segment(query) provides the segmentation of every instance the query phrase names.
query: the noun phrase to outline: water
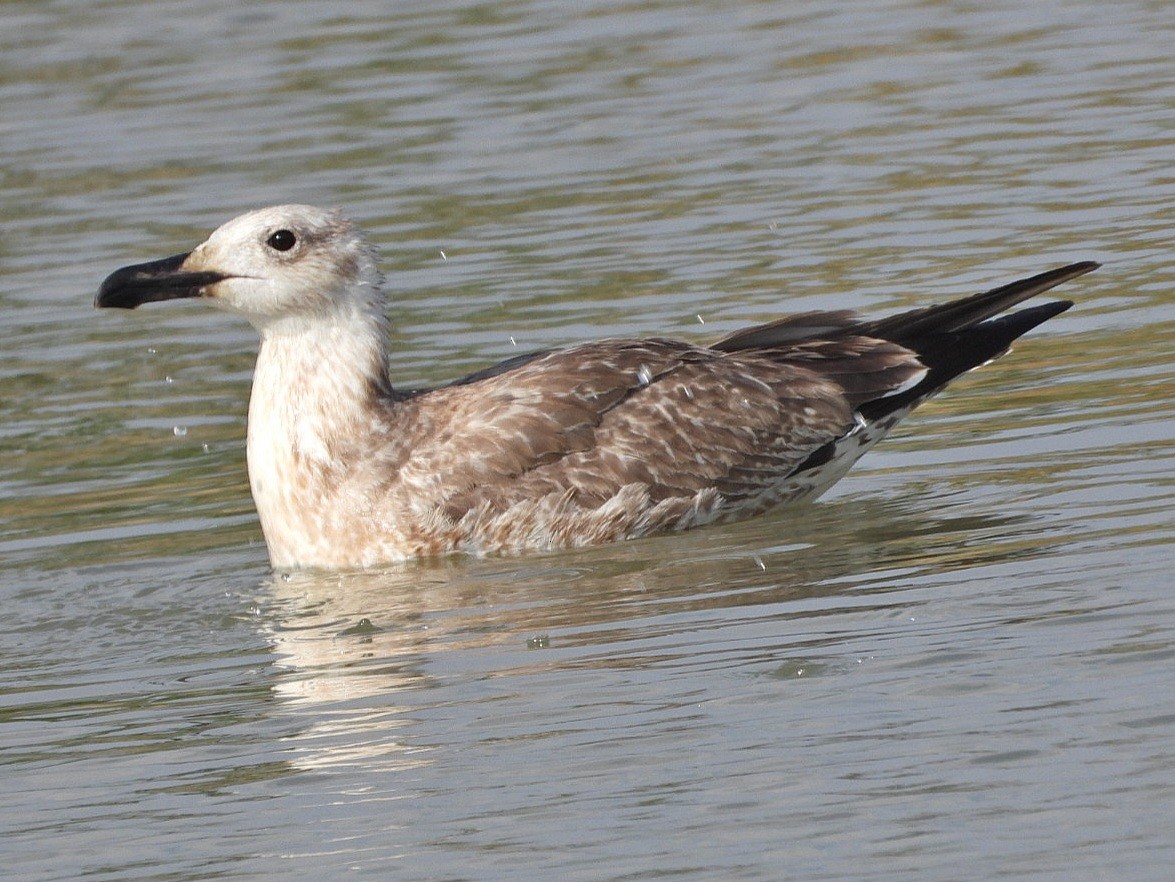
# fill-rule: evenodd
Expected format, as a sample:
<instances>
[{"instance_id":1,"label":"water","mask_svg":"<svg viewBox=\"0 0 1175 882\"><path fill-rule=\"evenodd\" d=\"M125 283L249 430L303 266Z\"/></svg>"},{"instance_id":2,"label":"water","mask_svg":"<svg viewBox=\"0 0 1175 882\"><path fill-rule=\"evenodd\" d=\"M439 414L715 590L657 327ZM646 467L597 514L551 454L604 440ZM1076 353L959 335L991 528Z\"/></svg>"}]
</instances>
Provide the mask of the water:
<instances>
[{"instance_id":1,"label":"water","mask_svg":"<svg viewBox=\"0 0 1175 882\"><path fill-rule=\"evenodd\" d=\"M1167 879L1175 798L1173 419L1171 11L1161 3L1041 4L579 3L239 4L178 2L7 3L0 12L3 232L0 247L0 762L0 855L11 880L506 879L524 874L564 879ZM1079 305L921 411L816 507L706 531L575 553L419 563L370 574L283 577L269 573L243 470L244 415L255 339L237 320L185 303L108 316L89 308L95 285L112 268L190 248L218 223L249 207L293 200L345 205L380 246L394 304L394 377L405 385L442 380L521 351L609 334L651 332L714 337L782 310L849 307L878 312L963 293L1072 259L1101 259L1105 268L1064 288Z\"/></svg>"}]
</instances>

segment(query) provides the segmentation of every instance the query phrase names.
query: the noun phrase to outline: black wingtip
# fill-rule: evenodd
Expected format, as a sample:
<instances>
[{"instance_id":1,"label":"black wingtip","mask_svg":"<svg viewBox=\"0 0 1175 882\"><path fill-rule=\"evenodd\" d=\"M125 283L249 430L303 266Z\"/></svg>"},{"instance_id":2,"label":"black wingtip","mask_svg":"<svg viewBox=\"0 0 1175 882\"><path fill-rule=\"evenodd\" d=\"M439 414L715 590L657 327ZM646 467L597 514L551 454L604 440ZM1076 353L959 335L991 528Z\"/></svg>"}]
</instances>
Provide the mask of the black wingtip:
<instances>
[{"instance_id":1,"label":"black wingtip","mask_svg":"<svg viewBox=\"0 0 1175 882\"><path fill-rule=\"evenodd\" d=\"M903 393L878 399L861 407L860 411L868 420L875 420L911 404L916 404L941 389L961 374L987 363L1007 353L1014 341L1040 325L1074 306L1074 301L1058 300L1022 309L1012 313L988 319L965 329L924 335L915 350L921 362L929 368L928 374L914 387Z\"/></svg>"},{"instance_id":2,"label":"black wingtip","mask_svg":"<svg viewBox=\"0 0 1175 882\"><path fill-rule=\"evenodd\" d=\"M894 341L918 350L918 340L929 335L963 331L1001 314L1015 305L1045 292L1063 283L1099 268L1100 264L1095 261L1081 261L1023 278L981 293L929 307L917 309L878 320L860 323L858 332Z\"/></svg>"},{"instance_id":3,"label":"black wingtip","mask_svg":"<svg viewBox=\"0 0 1175 882\"><path fill-rule=\"evenodd\" d=\"M1037 295L1066 282L1099 269L1102 265L1098 262L1090 260L1073 263L1015 281L977 296L997 301L1007 298L1016 298L1005 304L1005 308L1023 300Z\"/></svg>"},{"instance_id":4,"label":"black wingtip","mask_svg":"<svg viewBox=\"0 0 1175 882\"><path fill-rule=\"evenodd\" d=\"M1073 307L1075 303L1069 300L1059 300L1024 309L1003 317L992 319L982 323L981 327L997 326L1005 322L1016 329L1016 337L1020 336L1035 327Z\"/></svg>"}]
</instances>

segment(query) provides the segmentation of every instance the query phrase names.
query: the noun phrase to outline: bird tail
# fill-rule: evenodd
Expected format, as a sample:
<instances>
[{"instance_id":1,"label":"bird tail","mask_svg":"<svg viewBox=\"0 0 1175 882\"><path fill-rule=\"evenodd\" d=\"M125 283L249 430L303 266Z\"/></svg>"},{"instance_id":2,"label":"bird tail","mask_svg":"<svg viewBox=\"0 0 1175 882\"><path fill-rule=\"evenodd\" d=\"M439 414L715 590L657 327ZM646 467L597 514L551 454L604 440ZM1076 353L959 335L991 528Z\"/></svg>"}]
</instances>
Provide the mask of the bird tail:
<instances>
[{"instance_id":1,"label":"bird tail","mask_svg":"<svg viewBox=\"0 0 1175 882\"><path fill-rule=\"evenodd\" d=\"M854 313L843 311L802 313L736 332L712 345L723 352L757 351L784 362L820 357L822 370L834 372L834 361L845 360L846 393L867 420L879 418L932 395L956 377L1005 353L1014 340L1073 305L1070 301L1056 301L1000 316L1013 306L1100 266L1094 261L1083 261L1048 271L968 297L875 320L862 321ZM876 341L874 346L853 346L863 340Z\"/></svg>"},{"instance_id":2,"label":"bird tail","mask_svg":"<svg viewBox=\"0 0 1175 882\"><path fill-rule=\"evenodd\" d=\"M1065 300L1050 302L1004 315L999 315L1014 305L1097 268L1097 262L1085 261L1042 273L986 292L937 306L915 310L876 321L859 323L851 333L894 342L916 353L920 362L928 369L926 375L911 388L864 404L858 409L866 420L876 420L932 395L956 377L1005 354L1015 340L1037 326L1070 308L1074 303Z\"/></svg>"},{"instance_id":3,"label":"bird tail","mask_svg":"<svg viewBox=\"0 0 1175 882\"><path fill-rule=\"evenodd\" d=\"M1069 301L1056 301L1000 315L1015 305L1100 266L1097 262L1085 261L1048 271L969 297L872 321L861 321L847 312L806 313L735 333L716 344L721 351L758 350L792 362L799 354L822 357L821 369L840 380L861 421L844 436L820 446L793 470L792 475L806 475L812 483L811 496L818 495L838 480L862 454L879 441L900 419L959 375L1004 354L1018 337L1074 305ZM841 371L835 366L841 359L845 364Z\"/></svg>"}]
</instances>

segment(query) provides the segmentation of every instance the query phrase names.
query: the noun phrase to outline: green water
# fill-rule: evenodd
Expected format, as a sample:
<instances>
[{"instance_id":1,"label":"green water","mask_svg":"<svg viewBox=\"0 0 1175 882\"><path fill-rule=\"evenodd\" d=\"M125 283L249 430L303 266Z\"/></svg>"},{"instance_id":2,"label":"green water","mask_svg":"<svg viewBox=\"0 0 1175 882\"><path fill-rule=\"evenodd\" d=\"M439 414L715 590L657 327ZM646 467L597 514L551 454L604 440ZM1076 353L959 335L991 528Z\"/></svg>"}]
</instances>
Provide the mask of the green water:
<instances>
[{"instance_id":1,"label":"green water","mask_svg":"<svg viewBox=\"0 0 1175 882\"><path fill-rule=\"evenodd\" d=\"M1163 880L1172 861L1175 611L1171 582L1175 324L1171 264L1171 13L1161 4L738 3L240 4L178 2L7 3L0 7L0 385L0 851L10 880L407 879L955 880L959 878ZM115 267L186 250L240 210L292 200L343 206L372 233L388 275L397 383L439 382L517 352L599 336L648 332L711 338L788 310L907 308L1083 258L1106 266L1063 289L1078 305L920 411L818 506L715 529L572 554L416 563L380 573L276 578L269 573L244 474L244 418L255 340L248 326L189 302L112 316L90 308L96 284Z\"/></svg>"}]
</instances>

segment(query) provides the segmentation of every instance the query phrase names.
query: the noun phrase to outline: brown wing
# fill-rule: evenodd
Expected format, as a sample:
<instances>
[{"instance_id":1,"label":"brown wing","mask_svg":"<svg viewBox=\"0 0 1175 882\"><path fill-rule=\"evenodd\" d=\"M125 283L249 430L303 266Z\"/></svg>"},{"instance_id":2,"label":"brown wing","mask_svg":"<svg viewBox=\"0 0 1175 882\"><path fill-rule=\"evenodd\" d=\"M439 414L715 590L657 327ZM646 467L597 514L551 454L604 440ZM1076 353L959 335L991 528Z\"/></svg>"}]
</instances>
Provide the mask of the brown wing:
<instances>
[{"instance_id":1,"label":"brown wing","mask_svg":"<svg viewBox=\"0 0 1175 882\"><path fill-rule=\"evenodd\" d=\"M816 449L852 429L856 403L900 386L923 370L909 351L893 344L856 337L834 341L806 342L785 350L728 353L669 340L602 341L544 354L513 369L463 385L443 388L414 399L419 423L428 433L427 443L416 443L400 474L410 483L423 486L440 475L427 494L454 520L475 506L502 512L518 501L569 491L585 507L603 504L628 485L641 485L653 503L673 497L691 497L709 488L731 501L754 497L781 481Z\"/></svg>"},{"instance_id":2,"label":"brown wing","mask_svg":"<svg viewBox=\"0 0 1175 882\"><path fill-rule=\"evenodd\" d=\"M376 434L403 432L387 450L383 473L392 474L393 511L419 519L425 530L453 529L452 543L473 549L582 544L692 526L715 518L751 514L784 500L823 491L907 412L957 375L1002 353L1015 338L1071 305L1062 300L995 318L1000 311L1097 265L1087 262L1044 273L970 298L873 322L859 321L851 312L805 313L737 332L706 348L663 339L636 341L610 340L515 358L442 388L388 402L398 413Z\"/></svg>"}]
</instances>

